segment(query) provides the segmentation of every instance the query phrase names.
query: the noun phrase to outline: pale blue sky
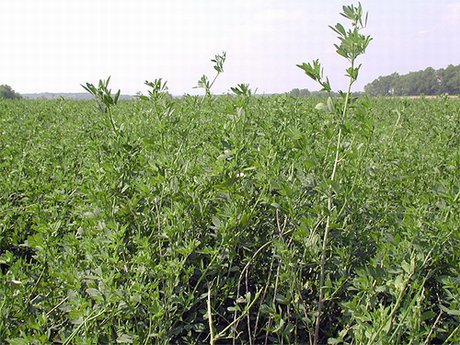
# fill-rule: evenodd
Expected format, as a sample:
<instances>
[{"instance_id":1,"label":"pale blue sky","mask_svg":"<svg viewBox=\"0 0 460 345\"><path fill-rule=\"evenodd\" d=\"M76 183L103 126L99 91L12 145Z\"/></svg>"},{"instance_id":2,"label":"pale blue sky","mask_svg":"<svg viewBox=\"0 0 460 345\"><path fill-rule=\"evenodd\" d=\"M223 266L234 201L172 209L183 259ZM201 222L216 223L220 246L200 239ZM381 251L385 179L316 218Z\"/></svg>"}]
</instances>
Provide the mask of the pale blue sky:
<instances>
[{"instance_id":1,"label":"pale blue sky","mask_svg":"<svg viewBox=\"0 0 460 345\"><path fill-rule=\"evenodd\" d=\"M0 5L0 84L9 84L20 93L43 92L82 92L81 83L94 81L112 75L113 88L120 88L125 95L145 90L144 81L161 77L167 80L172 94L194 93L193 87L202 74L213 75L211 60L215 54L225 50L228 56L222 77L216 82L214 93L225 92L240 82L248 83L260 93L285 92L295 87L316 90L316 85L306 77L296 64L320 58L334 89L345 88L344 59L336 55L333 44L337 42L336 35L327 27L343 20L339 13L343 4L358 3L330 0L121 0L1 0ZM380 75L396 72L404 73L429 67L442 68L450 64L460 64L460 0L362 0L362 5L369 13L369 22L366 32L374 38L364 59L360 79L356 86L357 90Z\"/></svg>"}]
</instances>

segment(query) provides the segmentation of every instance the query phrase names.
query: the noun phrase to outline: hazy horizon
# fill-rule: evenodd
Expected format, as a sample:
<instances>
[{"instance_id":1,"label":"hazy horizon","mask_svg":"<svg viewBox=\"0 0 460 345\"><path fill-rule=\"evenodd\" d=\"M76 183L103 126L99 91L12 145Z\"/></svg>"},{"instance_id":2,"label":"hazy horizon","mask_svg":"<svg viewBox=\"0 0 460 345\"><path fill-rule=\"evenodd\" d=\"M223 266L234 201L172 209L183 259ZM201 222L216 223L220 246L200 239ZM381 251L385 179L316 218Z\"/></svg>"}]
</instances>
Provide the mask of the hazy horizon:
<instances>
[{"instance_id":1,"label":"hazy horizon","mask_svg":"<svg viewBox=\"0 0 460 345\"><path fill-rule=\"evenodd\" d=\"M214 93L224 93L239 83L248 83L261 94L285 92L295 88L319 89L295 64L319 58L335 89L344 89L346 81L344 74L346 61L335 53L336 34L327 26L346 20L339 15L342 5L358 2L331 1L269 0L224 0L218 1L204 0L188 1L182 0L154 1L136 0L129 2L101 0L62 1L54 0L34 1L28 0L0 3L0 20L2 56L0 84L7 84L20 93L80 93L84 91L79 84L112 77L112 87L130 95L145 91L144 81L162 78L167 81L171 94L200 93L194 87L201 75L214 76L211 60L215 54L227 51L227 58L222 76L216 81ZM402 74L431 67L437 69L460 63L460 0L415 0L402 2L392 0L384 2L361 1L365 10L369 12L369 22L365 32L374 38L361 62L363 66L354 91L361 91L365 85L379 76L396 72Z\"/></svg>"}]
</instances>

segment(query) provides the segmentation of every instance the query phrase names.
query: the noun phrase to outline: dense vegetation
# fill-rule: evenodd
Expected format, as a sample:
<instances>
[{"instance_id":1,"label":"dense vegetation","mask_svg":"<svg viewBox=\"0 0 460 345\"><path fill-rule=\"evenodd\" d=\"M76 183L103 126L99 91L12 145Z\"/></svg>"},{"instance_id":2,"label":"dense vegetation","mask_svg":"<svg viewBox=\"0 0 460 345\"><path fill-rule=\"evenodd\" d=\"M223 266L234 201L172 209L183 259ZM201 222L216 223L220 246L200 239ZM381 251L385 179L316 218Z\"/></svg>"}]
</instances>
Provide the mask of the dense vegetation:
<instances>
[{"instance_id":1,"label":"dense vegetation","mask_svg":"<svg viewBox=\"0 0 460 345\"><path fill-rule=\"evenodd\" d=\"M1 147L0 218L1 281L0 338L15 344L60 342L82 344L125 342L144 343L204 343L209 341L209 313L217 333L231 324L224 334L234 336L237 343L307 343L313 326L318 290L318 269L324 207L334 144L331 115L315 109L316 100L282 97L241 99L226 97L205 101L191 96L158 104L140 101L124 101L113 111L116 122L124 124L123 136L117 138L91 103L71 101L42 101L0 102ZM335 216L327 265L327 289L321 341L368 343L374 333L383 344L459 342L460 274L460 236L459 232L460 154L459 147L460 101L439 99L435 100L363 100L354 106L341 150L340 179L336 184Z\"/></svg>"},{"instance_id":2,"label":"dense vegetation","mask_svg":"<svg viewBox=\"0 0 460 345\"><path fill-rule=\"evenodd\" d=\"M147 344L419 344L460 342L460 174L460 101L441 97L434 100L386 100L353 97L351 90L361 66L357 61L372 39L360 33L368 21L360 6L344 6L342 15L352 22L349 30L338 24L332 28L338 35L337 53L348 60L348 90L335 96L318 60L297 65L331 96L321 99L288 96L256 97L246 83L230 88L236 96L214 97L210 90L223 69L226 53L214 57L215 78L201 77L198 84L206 96L188 96L172 99L163 80L145 81L151 90L136 100L119 102L120 92L111 93L109 79L83 85L97 102L58 101L0 101L0 172L0 339L11 344L103 344L124 343Z\"/></svg>"},{"instance_id":3,"label":"dense vegetation","mask_svg":"<svg viewBox=\"0 0 460 345\"><path fill-rule=\"evenodd\" d=\"M19 93L15 92L9 85L3 84L4 85L0 85L0 98L7 99L21 99L22 97Z\"/></svg>"},{"instance_id":4,"label":"dense vegetation","mask_svg":"<svg viewBox=\"0 0 460 345\"><path fill-rule=\"evenodd\" d=\"M440 95L444 94L451 95L460 95L460 66L449 65L447 68L435 70L429 67L422 71L413 72L403 75L396 73L386 76L382 76L365 86L365 92L373 96L407 96L430 95Z\"/></svg>"}]
</instances>

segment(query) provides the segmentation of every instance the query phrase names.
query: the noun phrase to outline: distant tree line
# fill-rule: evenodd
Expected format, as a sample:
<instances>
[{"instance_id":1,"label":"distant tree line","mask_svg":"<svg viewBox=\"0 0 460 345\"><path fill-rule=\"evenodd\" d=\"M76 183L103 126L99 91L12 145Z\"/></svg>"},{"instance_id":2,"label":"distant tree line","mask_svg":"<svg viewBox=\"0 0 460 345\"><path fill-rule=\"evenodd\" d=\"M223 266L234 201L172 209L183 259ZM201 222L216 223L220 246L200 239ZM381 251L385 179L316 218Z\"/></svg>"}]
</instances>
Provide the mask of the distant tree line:
<instances>
[{"instance_id":1,"label":"distant tree line","mask_svg":"<svg viewBox=\"0 0 460 345\"><path fill-rule=\"evenodd\" d=\"M21 99L22 97L19 93L15 92L11 87L12 86L7 85L3 84L5 85L0 85L0 98L7 99Z\"/></svg>"},{"instance_id":2,"label":"distant tree line","mask_svg":"<svg viewBox=\"0 0 460 345\"><path fill-rule=\"evenodd\" d=\"M339 92L335 92L333 91L329 93L324 91L311 91L307 89L303 89L295 88L285 94L289 95L287 96L296 97L325 97L330 96L337 97L341 96ZM353 97L359 96L363 93L361 92L353 92L351 93Z\"/></svg>"},{"instance_id":3,"label":"distant tree line","mask_svg":"<svg viewBox=\"0 0 460 345\"><path fill-rule=\"evenodd\" d=\"M311 95L311 92L307 89L303 89L295 88L288 92L288 96L289 95L293 97L306 97Z\"/></svg>"},{"instance_id":4,"label":"distant tree line","mask_svg":"<svg viewBox=\"0 0 460 345\"><path fill-rule=\"evenodd\" d=\"M436 70L430 67L418 72L412 72L402 75L395 73L385 76L381 76L365 86L364 90L368 94L374 96L407 96L430 95L439 95L443 94L454 95L460 94L460 65L450 65L446 68Z\"/></svg>"}]
</instances>

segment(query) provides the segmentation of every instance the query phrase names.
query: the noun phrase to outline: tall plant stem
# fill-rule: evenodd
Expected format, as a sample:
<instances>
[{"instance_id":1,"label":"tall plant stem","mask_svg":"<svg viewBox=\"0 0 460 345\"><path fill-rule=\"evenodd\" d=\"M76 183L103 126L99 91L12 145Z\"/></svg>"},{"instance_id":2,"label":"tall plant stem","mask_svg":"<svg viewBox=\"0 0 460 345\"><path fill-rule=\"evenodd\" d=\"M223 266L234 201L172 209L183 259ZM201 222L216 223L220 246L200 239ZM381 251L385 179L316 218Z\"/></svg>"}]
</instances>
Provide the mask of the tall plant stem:
<instances>
[{"instance_id":1,"label":"tall plant stem","mask_svg":"<svg viewBox=\"0 0 460 345\"><path fill-rule=\"evenodd\" d=\"M118 129L114 121L112 111L111 113L111 109L109 109L108 112L108 116L113 130L116 135L119 136L120 134Z\"/></svg>"},{"instance_id":2,"label":"tall plant stem","mask_svg":"<svg viewBox=\"0 0 460 345\"><path fill-rule=\"evenodd\" d=\"M220 74L220 72L217 72L217 73L214 78L210 84L209 88L210 90L219 76Z\"/></svg>"},{"instance_id":3,"label":"tall plant stem","mask_svg":"<svg viewBox=\"0 0 460 345\"><path fill-rule=\"evenodd\" d=\"M209 326L210 332L210 345L215 345L216 341L216 338L215 331L212 318L211 299L211 289L210 285L208 285L207 304L207 313Z\"/></svg>"},{"instance_id":4,"label":"tall plant stem","mask_svg":"<svg viewBox=\"0 0 460 345\"><path fill-rule=\"evenodd\" d=\"M335 157L330 179L331 183L329 187L327 204L328 214L326 218L325 232L323 237L320 264L319 296L317 306L317 314L315 324L314 345L317 345L319 340L319 334L321 323L321 315L324 302L324 292L325 270L327 249L331 220L331 216L333 209L334 193L333 195L332 184L336 180L337 169L339 161L340 148L342 141L342 126L345 119L348 108L349 98L354 80L351 77L348 87L339 125L339 127L335 152ZM352 69L354 65L354 61L351 62Z\"/></svg>"},{"instance_id":5,"label":"tall plant stem","mask_svg":"<svg viewBox=\"0 0 460 345\"><path fill-rule=\"evenodd\" d=\"M212 81L209 85L209 88L206 88L205 91L205 96L201 98L200 103L201 105L204 101L204 99L211 96L211 91L210 91L215 82L219 76L220 74L220 72L217 72L217 73Z\"/></svg>"}]
</instances>

